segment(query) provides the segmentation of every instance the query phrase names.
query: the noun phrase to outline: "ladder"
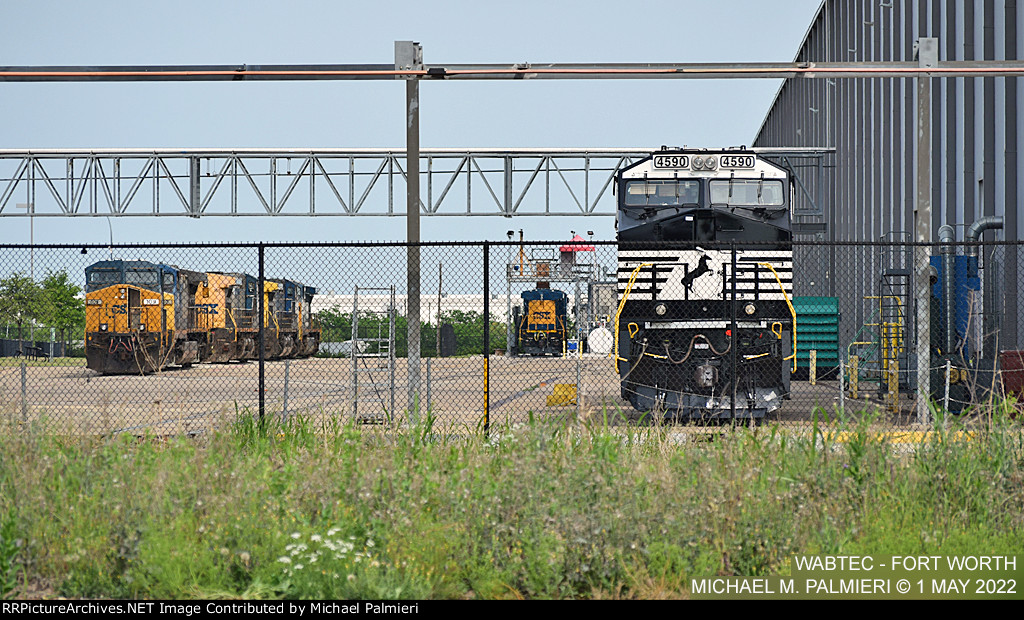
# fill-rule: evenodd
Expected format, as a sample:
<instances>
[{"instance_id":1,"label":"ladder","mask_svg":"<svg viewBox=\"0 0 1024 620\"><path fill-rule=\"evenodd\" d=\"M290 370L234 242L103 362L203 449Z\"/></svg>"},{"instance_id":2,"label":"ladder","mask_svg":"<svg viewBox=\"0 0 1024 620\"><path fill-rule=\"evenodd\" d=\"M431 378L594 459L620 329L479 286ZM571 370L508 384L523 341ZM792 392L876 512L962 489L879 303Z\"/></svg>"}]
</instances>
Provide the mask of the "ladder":
<instances>
[{"instance_id":1,"label":"ladder","mask_svg":"<svg viewBox=\"0 0 1024 620\"><path fill-rule=\"evenodd\" d=\"M395 287L356 287L353 298L351 349L352 369L351 386L353 418L356 422L366 424L384 424L390 422L394 407L396 310L395 297ZM364 296L363 316L360 317L360 295ZM373 298L365 299L370 293L376 293ZM379 299L386 296L386 301Z\"/></svg>"},{"instance_id":2,"label":"ladder","mask_svg":"<svg viewBox=\"0 0 1024 620\"><path fill-rule=\"evenodd\" d=\"M881 257L881 288L879 296L879 341L881 345L881 359L882 375L879 387L887 407L892 413L898 413L900 409L899 396L901 388L909 388L909 382L900 378L909 370L909 350L906 344L908 304L911 297L913 248L907 244L910 240L910 233L899 232L886 235L883 239L893 244L883 251Z\"/></svg>"}]
</instances>

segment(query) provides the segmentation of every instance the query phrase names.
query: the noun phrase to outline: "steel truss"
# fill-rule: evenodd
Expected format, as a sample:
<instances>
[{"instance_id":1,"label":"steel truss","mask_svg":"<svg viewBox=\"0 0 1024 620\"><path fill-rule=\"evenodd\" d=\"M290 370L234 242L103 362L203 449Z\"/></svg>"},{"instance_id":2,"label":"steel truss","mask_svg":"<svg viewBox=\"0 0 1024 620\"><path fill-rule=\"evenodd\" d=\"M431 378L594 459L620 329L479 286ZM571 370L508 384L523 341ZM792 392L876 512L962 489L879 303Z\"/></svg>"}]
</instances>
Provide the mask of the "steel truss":
<instances>
[{"instance_id":1,"label":"steel truss","mask_svg":"<svg viewBox=\"0 0 1024 620\"><path fill-rule=\"evenodd\" d=\"M93 216L403 216L407 174L403 166L405 149L91 149L87 150L0 150L0 217ZM421 188L420 213L426 216L520 216L579 215L615 216L610 187L618 169L652 153L653 148L569 149L420 149ZM829 149L757 149L795 168L815 168L820 177ZM816 210L821 204L820 182L814 197L799 186Z\"/></svg>"}]
</instances>

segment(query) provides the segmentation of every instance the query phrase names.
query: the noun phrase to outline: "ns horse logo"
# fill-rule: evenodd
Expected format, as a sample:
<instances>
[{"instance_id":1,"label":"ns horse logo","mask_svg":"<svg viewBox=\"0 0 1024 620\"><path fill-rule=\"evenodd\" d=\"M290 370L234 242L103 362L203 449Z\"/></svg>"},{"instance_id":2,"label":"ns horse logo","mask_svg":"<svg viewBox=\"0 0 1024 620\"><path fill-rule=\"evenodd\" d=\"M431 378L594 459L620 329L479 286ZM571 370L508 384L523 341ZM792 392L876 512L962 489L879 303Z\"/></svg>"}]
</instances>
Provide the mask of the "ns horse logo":
<instances>
[{"instance_id":1,"label":"ns horse logo","mask_svg":"<svg viewBox=\"0 0 1024 620\"><path fill-rule=\"evenodd\" d=\"M695 280L713 271L709 266L709 258L707 255L703 255L699 260L698 265L696 269L688 273L681 279L681 283L685 286L688 293L692 294Z\"/></svg>"}]
</instances>

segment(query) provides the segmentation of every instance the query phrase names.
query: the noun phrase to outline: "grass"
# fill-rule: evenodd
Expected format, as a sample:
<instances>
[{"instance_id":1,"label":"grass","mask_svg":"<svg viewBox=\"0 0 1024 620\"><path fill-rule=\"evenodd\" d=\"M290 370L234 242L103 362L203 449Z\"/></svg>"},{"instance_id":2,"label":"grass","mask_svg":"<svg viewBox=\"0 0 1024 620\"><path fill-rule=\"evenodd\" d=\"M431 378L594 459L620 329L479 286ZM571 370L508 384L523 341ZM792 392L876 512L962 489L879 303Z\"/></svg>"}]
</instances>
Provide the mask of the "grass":
<instances>
[{"instance_id":1,"label":"grass","mask_svg":"<svg viewBox=\"0 0 1024 620\"><path fill-rule=\"evenodd\" d=\"M0 437L0 585L10 597L29 591L72 597L159 598L685 598L689 576L785 574L793 554L898 554L1012 553L1024 547L1024 451L1019 424L1000 416L965 442L939 427L937 440L919 444L909 456L868 431L869 420L849 426L841 444L816 427L811 434L789 435L775 428L725 430L710 442L682 444L663 427L609 428L599 422L553 425L534 420L525 425L492 427L490 437L450 433L427 414L418 427L396 432L337 423L316 425L304 418L262 425L246 414L220 432L198 439L70 438L33 430L4 429Z\"/></svg>"}]
</instances>

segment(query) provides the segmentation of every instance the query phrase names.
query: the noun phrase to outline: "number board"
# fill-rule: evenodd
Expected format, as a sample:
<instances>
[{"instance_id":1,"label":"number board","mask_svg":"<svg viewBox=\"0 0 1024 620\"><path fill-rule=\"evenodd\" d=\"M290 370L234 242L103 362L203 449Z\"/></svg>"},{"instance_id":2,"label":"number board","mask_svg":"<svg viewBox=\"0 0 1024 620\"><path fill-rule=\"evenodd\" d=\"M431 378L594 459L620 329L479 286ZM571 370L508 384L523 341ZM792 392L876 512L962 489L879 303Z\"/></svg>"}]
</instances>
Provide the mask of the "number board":
<instances>
[{"instance_id":1,"label":"number board","mask_svg":"<svg viewBox=\"0 0 1024 620\"><path fill-rule=\"evenodd\" d=\"M656 155L653 159L655 168L689 168L689 157L685 155Z\"/></svg>"},{"instance_id":2,"label":"number board","mask_svg":"<svg viewBox=\"0 0 1024 620\"><path fill-rule=\"evenodd\" d=\"M719 157L720 168L745 169L752 169L755 165L755 157L752 155L730 155L726 154Z\"/></svg>"}]
</instances>

